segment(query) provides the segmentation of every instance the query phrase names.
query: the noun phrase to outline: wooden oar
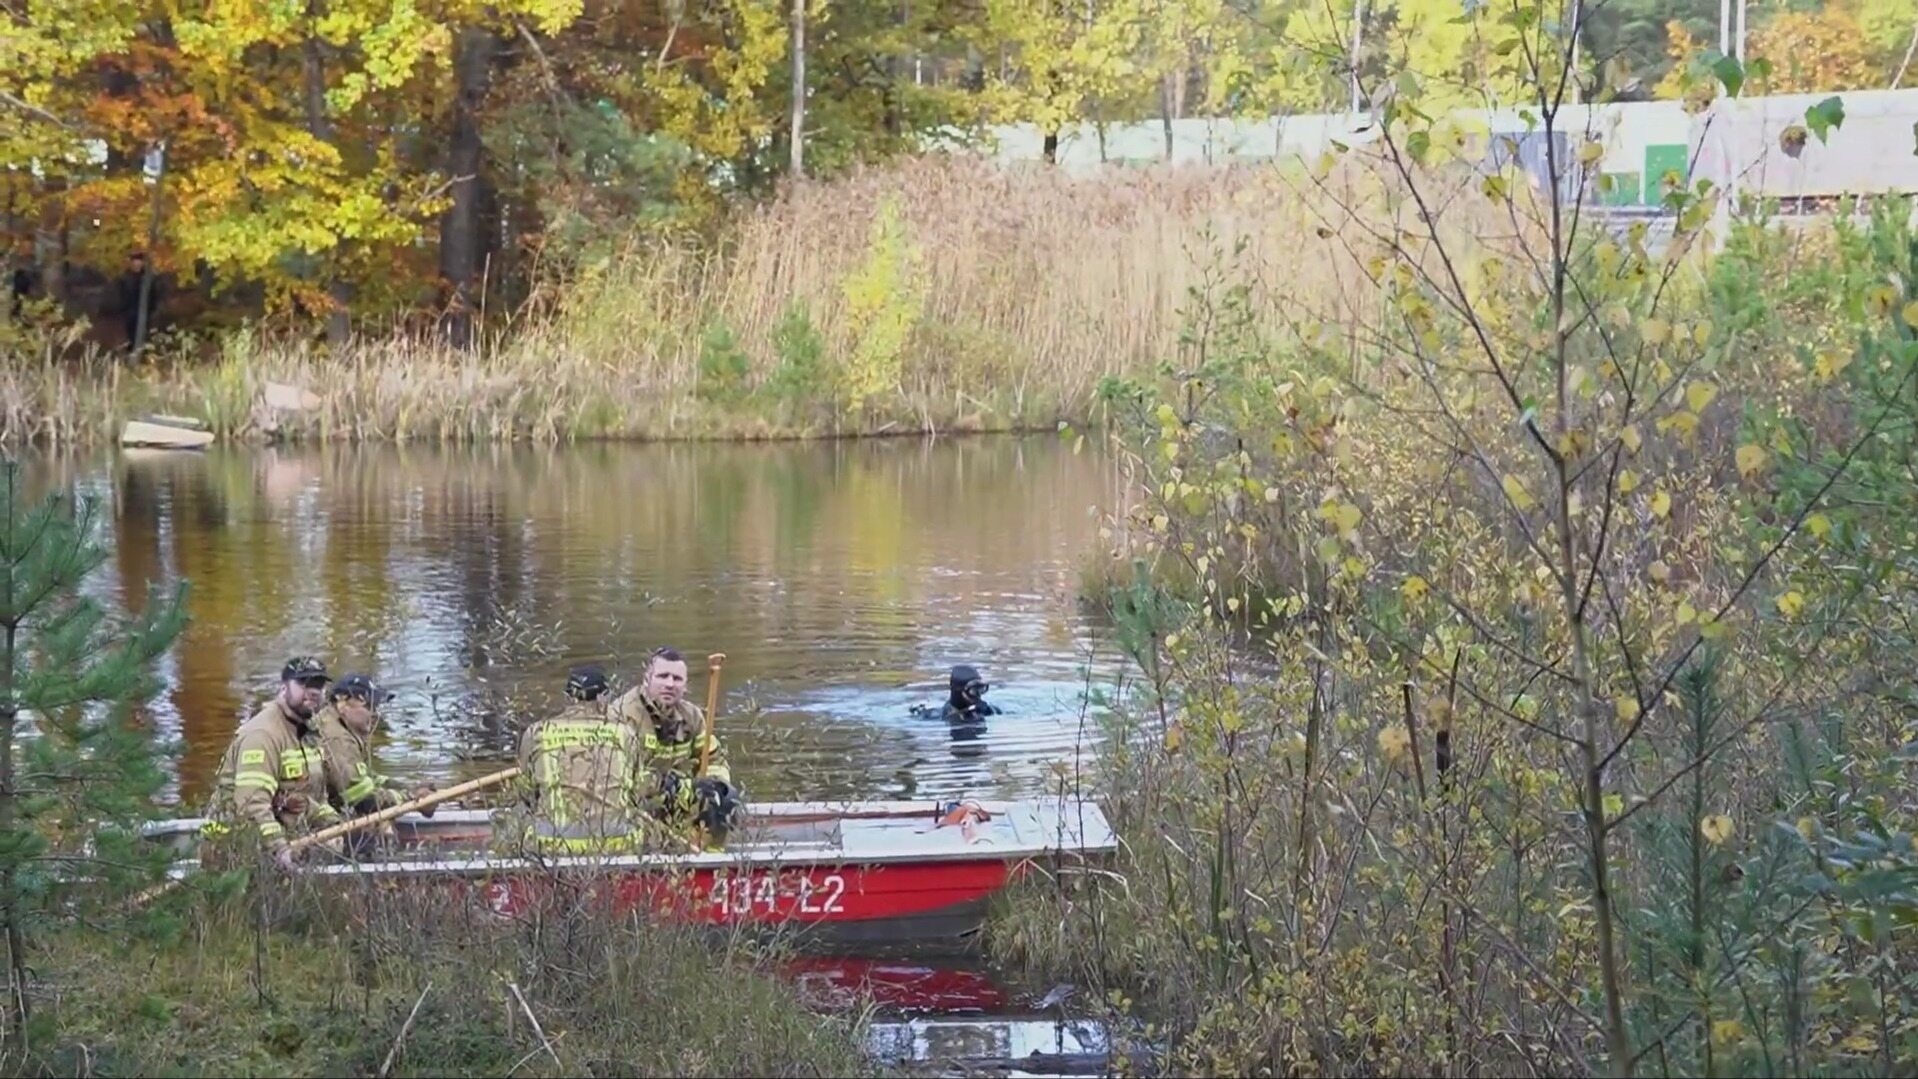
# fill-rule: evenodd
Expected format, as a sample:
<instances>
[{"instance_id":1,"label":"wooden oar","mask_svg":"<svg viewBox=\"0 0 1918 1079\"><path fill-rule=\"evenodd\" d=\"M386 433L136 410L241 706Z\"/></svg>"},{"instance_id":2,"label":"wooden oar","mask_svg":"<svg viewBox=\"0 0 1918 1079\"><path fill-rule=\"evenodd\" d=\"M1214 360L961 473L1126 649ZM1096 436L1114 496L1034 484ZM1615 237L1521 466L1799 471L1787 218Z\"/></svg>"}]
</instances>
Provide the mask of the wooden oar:
<instances>
[{"instance_id":1,"label":"wooden oar","mask_svg":"<svg viewBox=\"0 0 1918 1079\"><path fill-rule=\"evenodd\" d=\"M521 769L515 766L442 790L386 808L377 812L334 825L292 841L289 845L294 852L349 834L366 829L414 811L511 780L521 774Z\"/></svg>"},{"instance_id":2,"label":"wooden oar","mask_svg":"<svg viewBox=\"0 0 1918 1079\"><path fill-rule=\"evenodd\" d=\"M289 844L290 849L296 851L397 817L411 811L433 805L507 781L520 773L519 767L513 767L397 805L370 815L329 827L311 835L296 839ZM133 897L129 906L136 910L184 883L185 877L176 877L144 890Z\"/></svg>"},{"instance_id":3,"label":"wooden oar","mask_svg":"<svg viewBox=\"0 0 1918 1079\"><path fill-rule=\"evenodd\" d=\"M726 657L724 653L713 653L708 656L709 672L708 691L699 763L696 778L705 776L708 768L715 721L720 695L721 668Z\"/></svg>"},{"instance_id":4,"label":"wooden oar","mask_svg":"<svg viewBox=\"0 0 1918 1079\"><path fill-rule=\"evenodd\" d=\"M714 725L720 697L721 670L726 657L724 653L711 653L708 658L708 668L709 672L707 702L701 739L699 762L695 778L704 777L708 769L711 750L714 739ZM695 823L693 847L697 850L706 848L707 830L702 820Z\"/></svg>"}]
</instances>

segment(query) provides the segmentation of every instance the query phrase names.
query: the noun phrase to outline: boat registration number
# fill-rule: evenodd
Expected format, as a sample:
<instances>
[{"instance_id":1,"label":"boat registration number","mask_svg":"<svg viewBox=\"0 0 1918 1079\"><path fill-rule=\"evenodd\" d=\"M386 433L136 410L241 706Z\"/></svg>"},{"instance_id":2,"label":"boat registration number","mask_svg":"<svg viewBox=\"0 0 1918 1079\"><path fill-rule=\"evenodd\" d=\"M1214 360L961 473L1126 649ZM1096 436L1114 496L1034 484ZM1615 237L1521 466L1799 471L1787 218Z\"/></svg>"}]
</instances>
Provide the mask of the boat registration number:
<instances>
[{"instance_id":1,"label":"boat registration number","mask_svg":"<svg viewBox=\"0 0 1918 1079\"><path fill-rule=\"evenodd\" d=\"M722 912L743 915L755 912L773 913L782 909L789 913L808 914L828 914L844 912L845 878L840 873L830 873L815 879L808 875L800 875L784 887L771 872L757 875L715 876L708 899L710 905Z\"/></svg>"}]
</instances>

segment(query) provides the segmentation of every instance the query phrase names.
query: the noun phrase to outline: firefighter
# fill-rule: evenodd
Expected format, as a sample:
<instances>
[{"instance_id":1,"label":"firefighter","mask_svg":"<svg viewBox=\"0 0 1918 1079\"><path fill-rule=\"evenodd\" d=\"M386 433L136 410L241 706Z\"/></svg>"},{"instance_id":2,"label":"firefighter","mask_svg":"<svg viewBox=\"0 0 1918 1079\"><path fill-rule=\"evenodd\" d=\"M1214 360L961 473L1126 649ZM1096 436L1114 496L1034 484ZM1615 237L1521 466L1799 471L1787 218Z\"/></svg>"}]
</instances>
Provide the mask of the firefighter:
<instances>
[{"instance_id":1,"label":"firefighter","mask_svg":"<svg viewBox=\"0 0 1918 1079\"><path fill-rule=\"evenodd\" d=\"M327 691L327 704L313 719L324 752L327 783L334 807L348 817L364 815L431 794L434 788L427 783L408 790L399 781L376 772L371 753L370 734L378 719L377 708L393 696L362 673L348 673ZM430 817L437 806L428 806L420 811Z\"/></svg>"},{"instance_id":2,"label":"firefighter","mask_svg":"<svg viewBox=\"0 0 1918 1079\"><path fill-rule=\"evenodd\" d=\"M682 655L673 648L659 648L651 654L639 684L613 701L607 713L635 730L641 738L648 781L646 798L663 820L680 825L696 819L717 830L730 822L741 804L733 785L726 754L716 735L711 737L704 774L700 774L700 737L706 728L703 709L686 699L688 667Z\"/></svg>"},{"instance_id":3,"label":"firefighter","mask_svg":"<svg viewBox=\"0 0 1918 1079\"><path fill-rule=\"evenodd\" d=\"M215 802L205 834L220 847L223 841L257 842L276 867L289 872L297 868L287 831L302 832L338 823L341 818L328 797L323 749L311 720L329 680L324 664L311 657L295 657L282 667L280 691L236 731L223 757Z\"/></svg>"},{"instance_id":4,"label":"firefighter","mask_svg":"<svg viewBox=\"0 0 1918 1079\"><path fill-rule=\"evenodd\" d=\"M528 728L522 736L518 755L522 794L533 810L523 838L529 851L544 855L611 854L635 852L641 845L645 815L643 805L644 767L639 732L609 716L601 697L609 686L605 673L596 665L573 668L566 681L566 693L573 703L559 713Z\"/></svg>"}]
</instances>

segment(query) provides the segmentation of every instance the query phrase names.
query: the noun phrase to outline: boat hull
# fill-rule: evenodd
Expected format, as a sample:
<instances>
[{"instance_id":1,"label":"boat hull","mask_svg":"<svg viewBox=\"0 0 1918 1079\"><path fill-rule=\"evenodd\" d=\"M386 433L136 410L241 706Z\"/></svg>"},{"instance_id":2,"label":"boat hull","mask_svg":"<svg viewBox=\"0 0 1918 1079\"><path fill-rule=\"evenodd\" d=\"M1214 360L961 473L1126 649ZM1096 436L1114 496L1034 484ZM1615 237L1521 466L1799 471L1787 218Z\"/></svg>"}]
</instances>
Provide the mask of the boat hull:
<instances>
[{"instance_id":1,"label":"boat hull","mask_svg":"<svg viewBox=\"0 0 1918 1079\"><path fill-rule=\"evenodd\" d=\"M788 804L766 807L721 849L591 857L531 858L489 853L494 821L484 811L443 811L434 819L402 818L378 860L339 861L314 867L302 875L312 883L452 892L459 902L503 919L527 919L552 904L587 903L613 917L639 912L717 928L800 933L815 941L863 944L962 937L977 930L993 897L1036 864L1102 858L1117 846L1096 805L1069 803L998 803L989 820L961 827L941 824L937 808L924 803ZM149 826L148 838L184 847L188 821Z\"/></svg>"}]
</instances>

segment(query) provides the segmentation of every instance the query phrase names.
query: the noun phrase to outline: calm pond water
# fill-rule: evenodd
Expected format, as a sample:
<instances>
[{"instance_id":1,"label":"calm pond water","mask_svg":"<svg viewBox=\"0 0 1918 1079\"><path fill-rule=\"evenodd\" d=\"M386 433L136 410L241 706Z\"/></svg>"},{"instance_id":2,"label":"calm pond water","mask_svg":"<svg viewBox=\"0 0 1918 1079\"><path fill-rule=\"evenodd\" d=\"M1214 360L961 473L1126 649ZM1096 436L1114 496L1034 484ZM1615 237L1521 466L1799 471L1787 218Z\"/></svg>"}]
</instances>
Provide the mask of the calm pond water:
<instances>
[{"instance_id":1,"label":"calm pond water","mask_svg":"<svg viewBox=\"0 0 1918 1079\"><path fill-rule=\"evenodd\" d=\"M30 485L64 484L102 498L111 556L95 586L111 602L140 604L150 581L189 578L192 625L162 665L167 688L152 712L184 744L179 791L187 811L198 811L231 730L270 693L287 655L315 653L336 673L369 670L399 695L385 710L379 750L387 771L441 782L485 773L510 756L521 724L562 704L561 683L570 664L604 661L625 684L652 646L675 645L693 662L696 699L705 700L704 655L727 652L720 730L750 798L1007 796L1042 789L1095 738L1083 701L1088 676L1107 681L1115 664L1074 599L1079 567L1117 488L1110 462L1044 437L807 444L454 449L400 448L225 449L206 453L119 453L32 461ZM962 739L909 706L943 699L947 667L975 662L995 685L991 698L1009 711L979 736Z\"/></svg>"}]
</instances>

